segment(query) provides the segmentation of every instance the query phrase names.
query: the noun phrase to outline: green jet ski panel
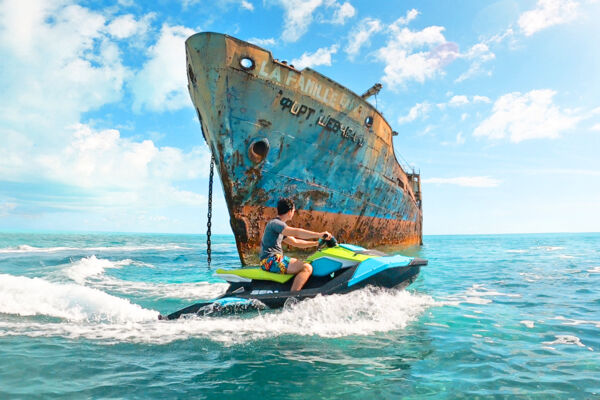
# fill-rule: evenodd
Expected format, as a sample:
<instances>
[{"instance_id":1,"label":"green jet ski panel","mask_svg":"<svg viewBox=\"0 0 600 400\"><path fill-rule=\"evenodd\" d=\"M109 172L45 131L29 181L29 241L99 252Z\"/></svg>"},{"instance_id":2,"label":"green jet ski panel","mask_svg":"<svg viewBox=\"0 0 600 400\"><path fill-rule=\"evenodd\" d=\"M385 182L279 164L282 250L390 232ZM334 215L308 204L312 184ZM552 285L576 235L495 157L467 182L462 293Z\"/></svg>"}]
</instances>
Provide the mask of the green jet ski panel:
<instances>
[{"instance_id":1,"label":"green jet ski panel","mask_svg":"<svg viewBox=\"0 0 600 400\"><path fill-rule=\"evenodd\" d=\"M217 269L214 275L231 282L248 282L252 280L268 280L284 284L291 279L295 275L267 272L260 268L242 268L240 269Z\"/></svg>"},{"instance_id":2,"label":"green jet ski panel","mask_svg":"<svg viewBox=\"0 0 600 400\"><path fill-rule=\"evenodd\" d=\"M340 260L357 261L355 262L359 263L369 258L373 257L372 255L362 254L349 249L342 246L335 246L337 247L325 248L316 252L306 260L310 263L317 259L324 257L334 258Z\"/></svg>"}]
</instances>

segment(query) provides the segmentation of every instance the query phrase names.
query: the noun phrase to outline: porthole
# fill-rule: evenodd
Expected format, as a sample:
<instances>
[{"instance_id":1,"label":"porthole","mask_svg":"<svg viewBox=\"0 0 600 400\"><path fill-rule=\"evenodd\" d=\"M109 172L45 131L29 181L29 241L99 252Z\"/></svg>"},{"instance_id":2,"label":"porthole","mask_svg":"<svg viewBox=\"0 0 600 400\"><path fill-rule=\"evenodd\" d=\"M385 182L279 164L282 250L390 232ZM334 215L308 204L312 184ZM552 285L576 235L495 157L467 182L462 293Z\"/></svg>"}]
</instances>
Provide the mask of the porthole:
<instances>
[{"instance_id":1,"label":"porthole","mask_svg":"<svg viewBox=\"0 0 600 400\"><path fill-rule=\"evenodd\" d=\"M244 69L246 70L250 70L254 69L255 65L254 60L248 57L242 57L239 62L240 66Z\"/></svg>"},{"instance_id":2,"label":"porthole","mask_svg":"<svg viewBox=\"0 0 600 400\"><path fill-rule=\"evenodd\" d=\"M251 143L248 150L248 155L251 160L255 163L259 163L263 161L266 157L269 151L269 144L267 139L260 139Z\"/></svg>"},{"instance_id":3,"label":"porthole","mask_svg":"<svg viewBox=\"0 0 600 400\"><path fill-rule=\"evenodd\" d=\"M372 127L373 123L373 117L371 116L367 116L369 117L366 117L364 122L365 124L368 128Z\"/></svg>"}]
</instances>

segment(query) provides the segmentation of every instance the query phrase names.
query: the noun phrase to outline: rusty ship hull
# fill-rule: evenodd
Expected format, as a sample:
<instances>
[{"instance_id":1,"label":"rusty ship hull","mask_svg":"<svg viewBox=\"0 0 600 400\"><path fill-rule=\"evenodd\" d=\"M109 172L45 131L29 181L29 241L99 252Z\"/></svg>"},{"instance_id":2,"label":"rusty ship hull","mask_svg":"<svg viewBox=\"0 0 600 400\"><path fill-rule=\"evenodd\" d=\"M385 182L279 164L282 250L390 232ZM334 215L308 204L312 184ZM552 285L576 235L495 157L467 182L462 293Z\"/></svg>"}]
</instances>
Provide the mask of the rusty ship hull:
<instances>
[{"instance_id":1,"label":"rusty ship hull","mask_svg":"<svg viewBox=\"0 0 600 400\"><path fill-rule=\"evenodd\" d=\"M420 181L419 174L405 172L396 159L392 139L394 132L382 116L371 104L350 90L309 68L298 70L286 63L275 60L269 51L226 35L214 33L199 33L186 40L188 88L199 118L203 135L215 159L215 164L221 180L241 261L245 265L256 263L262 232L267 221L276 215L276 203L279 198L290 197L296 203L297 213L289 224L315 231L330 231L343 241L369 247L384 245L412 246L422 244L422 219Z\"/></svg>"}]
</instances>

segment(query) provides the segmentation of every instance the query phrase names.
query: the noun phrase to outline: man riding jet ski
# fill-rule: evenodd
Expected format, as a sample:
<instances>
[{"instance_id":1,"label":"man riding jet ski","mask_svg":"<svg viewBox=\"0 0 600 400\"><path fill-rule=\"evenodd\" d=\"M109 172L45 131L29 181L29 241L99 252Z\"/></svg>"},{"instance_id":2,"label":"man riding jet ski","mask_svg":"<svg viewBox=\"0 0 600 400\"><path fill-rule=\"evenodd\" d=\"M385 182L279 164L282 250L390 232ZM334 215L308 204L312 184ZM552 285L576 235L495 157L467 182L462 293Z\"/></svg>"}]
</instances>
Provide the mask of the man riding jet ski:
<instances>
[{"instance_id":1,"label":"man riding jet ski","mask_svg":"<svg viewBox=\"0 0 600 400\"><path fill-rule=\"evenodd\" d=\"M319 249L306 260L312 266L312 274L300 291L291 291L294 275L269 272L261 268L217 269L215 275L228 281L230 285L225 294L218 298L207 302L195 304L166 316L159 316L159 319L176 319L185 314L207 315L267 308L280 308L289 300L302 300L320 295L341 294L362 288L368 285L386 288L405 287L415 280L422 266L427 265L427 260L399 255L390 255L374 250L369 250L362 247L348 244L338 244L335 238L331 237L327 240L319 240Z\"/></svg>"}]
</instances>

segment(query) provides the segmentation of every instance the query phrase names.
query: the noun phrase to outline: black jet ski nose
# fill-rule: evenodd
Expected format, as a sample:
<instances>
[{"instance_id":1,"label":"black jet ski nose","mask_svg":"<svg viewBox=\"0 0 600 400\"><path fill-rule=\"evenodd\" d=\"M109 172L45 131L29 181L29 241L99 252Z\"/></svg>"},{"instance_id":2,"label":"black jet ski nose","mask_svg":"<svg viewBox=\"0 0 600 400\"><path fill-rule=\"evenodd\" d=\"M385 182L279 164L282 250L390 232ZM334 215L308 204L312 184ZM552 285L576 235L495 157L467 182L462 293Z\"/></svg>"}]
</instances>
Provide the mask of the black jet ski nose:
<instances>
[{"instance_id":1,"label":"black jet ski nose","mask_svg":"<svg viewBox=\"0 0 600 400\"><path fill-rule=\"evenodd\" d=\"M412 266L424 266L428 264L428 260L415 257L410 263L409 265Z\"/></svg>"}]
</instances>

